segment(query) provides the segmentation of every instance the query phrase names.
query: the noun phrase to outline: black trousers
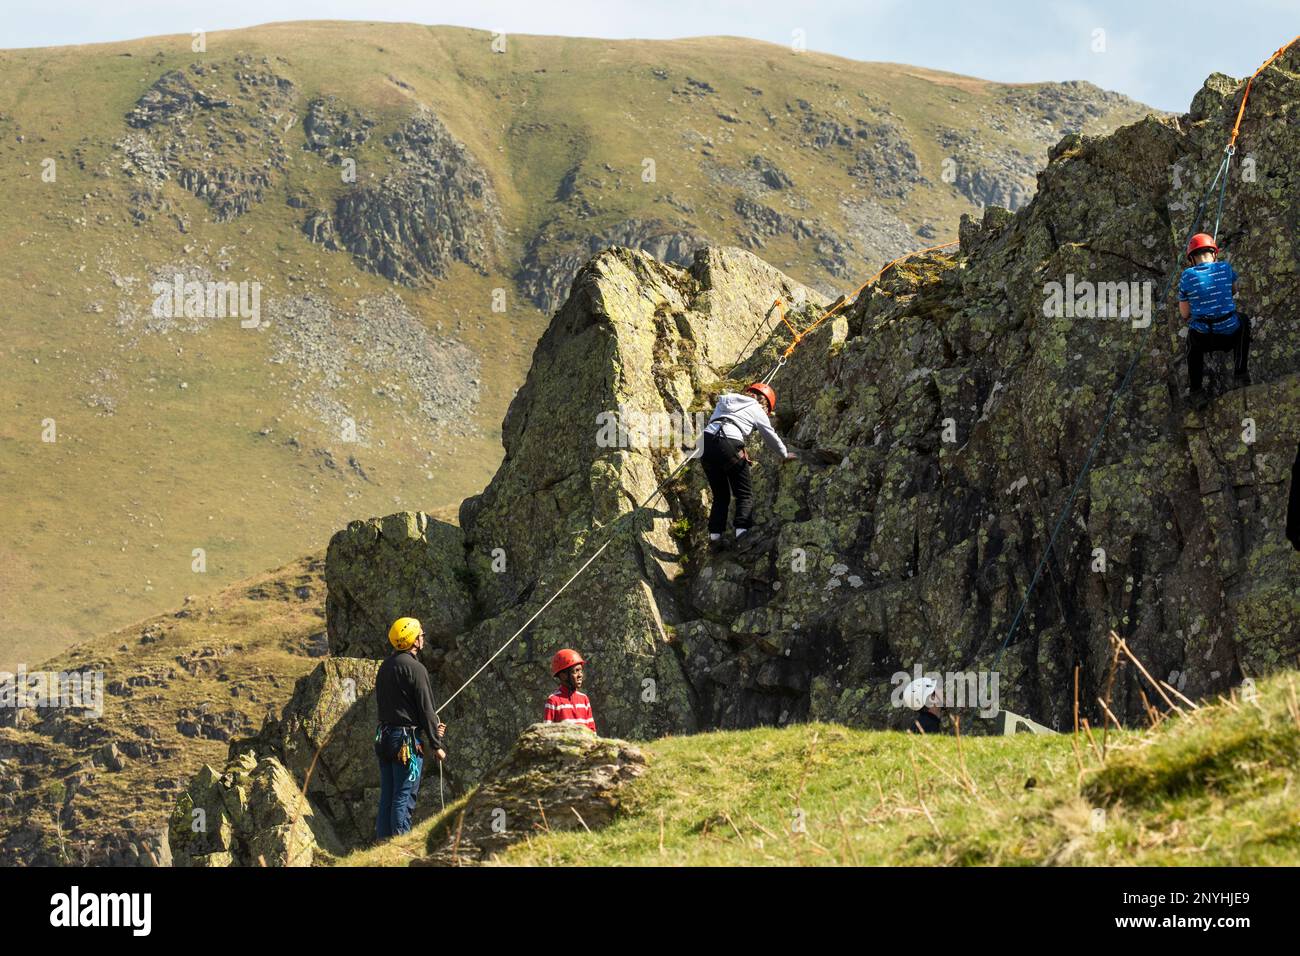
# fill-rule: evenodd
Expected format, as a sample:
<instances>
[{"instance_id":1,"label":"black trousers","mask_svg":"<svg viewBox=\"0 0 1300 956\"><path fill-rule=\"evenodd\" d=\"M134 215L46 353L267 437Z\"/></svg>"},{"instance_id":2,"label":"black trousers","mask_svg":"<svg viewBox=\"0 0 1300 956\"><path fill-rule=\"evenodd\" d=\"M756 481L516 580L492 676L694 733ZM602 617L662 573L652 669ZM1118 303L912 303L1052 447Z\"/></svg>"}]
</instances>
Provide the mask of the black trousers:
<instances>
[{"instance_id":1,"label":"black trousers","mask_svg":"<svg viewBox=\"0 0 1300 956\"><path fill-rule=\"evenodd\" d=\"M745 447L742 442L707 433L704 437L702 462L713 496L708 526L710 534L721 534L725 532L731 499L735 498L734 528L748 530L752 525L753 493L748 461L740 455Z\"/></svg>"},{"instance_id":2,"label":"black trousers","mask_svg":"<svg viewBox=\"0 0 1300 956\"><path fill-rule=\"evenodd\" d=\"M1234 375L1241 376L1247 375L1251 328L1250 317L1238 311L1239 326L1233 333L1225 334L1204 333L1188 329L1188 362L1189 384L1192 391L1199 391L1203 386L1204 357L1207 352L1230 351L1234 354Z\"/></svg>"}]
</instances>

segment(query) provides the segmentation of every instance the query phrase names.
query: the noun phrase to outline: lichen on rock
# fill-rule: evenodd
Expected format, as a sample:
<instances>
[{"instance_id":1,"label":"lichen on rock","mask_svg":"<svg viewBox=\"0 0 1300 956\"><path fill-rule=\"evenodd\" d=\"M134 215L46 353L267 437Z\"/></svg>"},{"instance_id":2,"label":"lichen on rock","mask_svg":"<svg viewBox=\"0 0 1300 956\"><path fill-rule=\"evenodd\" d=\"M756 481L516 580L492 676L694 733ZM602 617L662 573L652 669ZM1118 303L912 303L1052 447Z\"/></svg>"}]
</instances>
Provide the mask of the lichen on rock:
<instances>
[{"instance_id":1,"label":"lichen on rock","mask_svg":"<svg viewBox=\"0 0 1300 956\"><path fill-rule=\"evenodd\" d=\"M727 555L708 554L704 476L690 467L631 521L630 514L683 460L683 448L604 447L597 439L601 413L686 414L708 408L717 391L767 374L791 335L783 324L762 325L774 297L821 306L822 299L743 250L702 248L687 271L624 248L603 251L580 270L503 422L504 462L485 491L462 504L459 530L437 529L408 514L351 526L340 541L339 595L331 585L331 637L345 653L378 656L384 620L420 607L438 632L434 693L445 701L500 649L501 653L441 714L453 728L457 793L482 780L542 714L550 654L563 645L583 651L599 731L628 738L819 719L877 728L897 724L893 692L899 672L998 673L999 705L1052 727L1070 720L1076 664L1082 701L1094 700L1110 675L1110 631L1118 631L1149 670L1190 697L1209 696L1292 660L1300 649L1299 554L1286 542L1288 473L1300 440L1300 348L1293 334L1300 279L1294 268L1295 211L1278 185L1295 177L1297 133L1280 118L1300 99L1300 51L1291 52L1256 78L1219 236L1241 278L1240 306L1256 317L1251 387L1221 388L1202 415L1186 408L1184 347L1173 299L1158 296L1182 262L1182 244L1226 142L1242 84L1211 77L1186 116L1143 120L1104 138L1070 135L1052 153L1034 198L1015 213L989 206L981 221L965 220L958 250L929 254L890 271L802 342L776 376L778 427L801 456L789 466L755 451L756 529ZM1081 282L1150 288L1150 314L1066 313L1048 307L1053 286ZM1124 721L1145 717L1139 686L1127 671L1116 681L1110 707ZM1010 627L1061 514L1064 524L1009 645ZM523 627L603 544L605 552L528 627Z\"/></svg>"},{"instance_id":2,"label":"lichen on rock","mask_svg":"<svg viewBox=\"0 0 1300 956\"><path fill-rule=\"evenodd\" d=\"M522 732L507 757L482 780L461 809L450 815L430 834L430 854L413 865L461 865L486 862L509 846L535 834L596 829L612 823L621 804L625 786L645 771L645 758L639 749L625 741L602 738L574 725L537 723Z\"/></svg>"}]
</instances>

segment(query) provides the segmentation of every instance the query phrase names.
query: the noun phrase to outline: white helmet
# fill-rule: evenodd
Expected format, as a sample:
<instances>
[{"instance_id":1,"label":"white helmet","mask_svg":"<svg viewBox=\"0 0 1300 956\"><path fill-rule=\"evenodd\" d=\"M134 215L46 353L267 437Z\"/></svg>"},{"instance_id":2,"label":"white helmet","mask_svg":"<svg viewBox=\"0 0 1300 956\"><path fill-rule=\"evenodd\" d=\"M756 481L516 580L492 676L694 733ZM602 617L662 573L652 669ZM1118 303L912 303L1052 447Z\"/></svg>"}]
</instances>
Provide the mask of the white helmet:
<instances>
[{"instance_id":1,"label":"white helmet","mask_svg":"<svg viewBox=\"0 0 1300 956\"><path fill-rule=\"evenodd\" d=\"M902 702L912 710L919 710L928 705L938 703L937 690L939 685L936 679L929 677L922 677L916 679L905 687L902 693Z\"/></svg>"}]
</instances>

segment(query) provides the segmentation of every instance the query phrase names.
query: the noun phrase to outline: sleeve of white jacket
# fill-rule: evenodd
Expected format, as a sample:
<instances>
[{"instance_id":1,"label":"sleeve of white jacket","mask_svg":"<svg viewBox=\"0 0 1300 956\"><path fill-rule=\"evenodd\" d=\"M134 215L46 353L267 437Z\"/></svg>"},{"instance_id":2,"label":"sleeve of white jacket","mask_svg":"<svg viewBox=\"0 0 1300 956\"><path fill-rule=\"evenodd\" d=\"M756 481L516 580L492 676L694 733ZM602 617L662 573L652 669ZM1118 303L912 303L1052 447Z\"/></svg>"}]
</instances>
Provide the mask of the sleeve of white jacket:
<instances>
[{"instance_id":1,"label":"sleeve of white jacket","mask_svg":"<svg viewBox=\"0 0 1300 956\"><path fill-rule=\"evenodd\" d=\"M751 416L765 443L782 457L786 457L788 453L785 445L772 426L770 420L762 408L756 406L753 410Z\"/></svg>"}]
</instances>

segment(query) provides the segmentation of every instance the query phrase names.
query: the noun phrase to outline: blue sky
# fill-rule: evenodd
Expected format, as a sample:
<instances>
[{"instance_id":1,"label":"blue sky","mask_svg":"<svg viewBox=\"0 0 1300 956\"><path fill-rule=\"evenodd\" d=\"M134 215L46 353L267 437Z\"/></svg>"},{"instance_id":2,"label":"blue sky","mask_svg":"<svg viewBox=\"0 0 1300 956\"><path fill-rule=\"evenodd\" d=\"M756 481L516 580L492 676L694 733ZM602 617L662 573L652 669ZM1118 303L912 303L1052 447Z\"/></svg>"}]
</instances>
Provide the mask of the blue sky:
<instances>
[{"instance_id":1,"label":"blue sky","mask_svg":"<svg viewBox=\"0 0 1300 956\"><path fill-rule=\"evenodd\" d=\"M1229 3L1143 2L1136 0L873 0L663 0L636 2L613 0L475 0L453 3L402 0L157 0L151 1L7 0L0 18L0 48L86 43L305 19L359 19L460 25L523 34L657 38L734 34L788 45L796 30L803 31L807 48L857 59L903 62L1008 82L1083 79L1166 110L1183 111L1207 74L1216 70L1242 77L1300 31L1300 4L1295 0L1233 0ZM1094 50L1098 30L1104 31L1104 50Z\"/></svg>"}]
</instances>

